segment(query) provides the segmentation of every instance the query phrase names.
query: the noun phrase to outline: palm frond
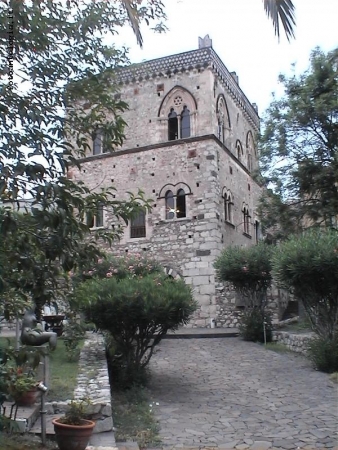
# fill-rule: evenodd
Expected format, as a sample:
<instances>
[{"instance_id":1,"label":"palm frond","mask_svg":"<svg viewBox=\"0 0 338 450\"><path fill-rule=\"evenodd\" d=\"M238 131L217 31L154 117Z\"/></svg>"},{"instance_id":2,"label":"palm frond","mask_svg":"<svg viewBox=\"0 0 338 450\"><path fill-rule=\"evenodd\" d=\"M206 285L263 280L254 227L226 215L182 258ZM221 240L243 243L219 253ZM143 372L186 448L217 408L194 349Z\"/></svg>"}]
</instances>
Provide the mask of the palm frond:
<instances>
[{"instance_id":1,"label":"palm frond","mask_svg":"<svg viewBox=\"0 0 338 450\"><path fill-rule=\"evenodd\" d=\"M125 8L127 12L129 21L136 37L138 45L142 48L143 44L143 39L140 31L138 15L137 14L137 10L135 6L133 6L133 0L121 0L122 4Z\"/></svg>"},{"instance_id":2,"label":"palm frond","mask_svg":"<svg viewBox=\"0 0 338 450\"><path fill-rule=\"evenodd\" d=\"M269 18L271 18L274 28L275 33L279 40L280 36L280 21L282 25L288 41L290 41L290 39L295 37L294 33L295 17L295 8L292 0L263 0L264 4L264 8Z\"/></svg>"}]
</instances>

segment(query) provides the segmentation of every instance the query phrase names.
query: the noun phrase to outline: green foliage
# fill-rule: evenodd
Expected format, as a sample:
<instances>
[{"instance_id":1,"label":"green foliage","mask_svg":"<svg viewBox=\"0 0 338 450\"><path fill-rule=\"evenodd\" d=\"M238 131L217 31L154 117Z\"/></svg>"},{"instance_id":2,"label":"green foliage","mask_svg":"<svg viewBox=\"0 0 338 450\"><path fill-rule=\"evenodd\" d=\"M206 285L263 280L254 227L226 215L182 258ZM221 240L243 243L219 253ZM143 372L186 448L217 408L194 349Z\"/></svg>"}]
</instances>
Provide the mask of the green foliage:
<instances>
[{"instance_id":1,"label":"green foliage","mask_svg":"<svg viewBox=\"0 0 338 450\"><path fill-rule=\"evenodd\" d=\"M272 326L271 317L269 313L265 312L258 308L253 308L245 310L242 316L239 325L239 332L241 337L246 341L260 342L264 343L266 338L266 342L272 342ZM264 336L264 322L265 324L265 339Z\"/></svg>"},{"instance_id":2,"label":"green foliage","mask_svg":"<svg viewBox=\"0 0 338 450\"><path fill-rule=\"evenodd\" d=\"M258 306L264 308L266 301L266 292L271 284L271 263L272 247L260 242L258 245L245 248L237 246L231 246L225 249L216 261L214 265L216 269L217 277L222 281L227 282L231 282L235 288L244 298L248 307Z\"/></svg>"},{"instance_id":3,"label":"green foliage","mask_svg":"<svg viewBox=\"0 0 338 450\"><path fill-rule=\"evenodd\" d=\"M152 260L140 254L136 254L128 256L114 256L110 254L102 254L102 257L97 260L98 262L82 265L75 274L72 274L72 279L75 285L80 282L94 278L103 279L113 277L119 280L130 277L142 277L148 274L162 272L161 266L154 260Z\"/></svg>"},{"instance_id":4,"label":"green foliage","mask_svg":"<svg viewBox=\"0 0 338 450\"><path fill-rule=\"evenodd\" d=\"M307 351L307 355L317 369L324 372L330 373L338 371L338 336L336 335L334 339L331 339L323 337L317 337L309 343Z\"/></svg>"},{"instance_id":5,"label":"green foliage","mask_svg":"<svg viewBox=\"0 0 338 450\"><path fill-rule=\"evenodd\" d=\"M290 234L315 225L337 228L338 204L338 126L338 48L326 54L318 48L311 53L309 69L300 76L280 77L285 89L285 95L282 99L273 101L268 110L264 119L262 135L260 141L260 164L266 183L271 189L264 192L259 213L263 220L262 224L278 239L283 238Z\"/></svg>"},{"instance_id":6,"label":"green foliage","mask_svg":"<svg viewBox=\"0 0 338 450\"><path fill-rule=\"evenodd\" d=\"M333 339L338 332L338 231L317 231L313 230L305 232L302 236L294 236L276 248L273 258L273 275L281 286L291 290L297 299L302 301L313 330L325 339Z\"/></svg>"},{"instance_id":7,"label":"green foliage","mask_svg":"<svg viewBox=\"0 0 338 450\"><path fill-rule=\"evenodd\" d=\"M68 361L74 361L78 359L80 352L80 343L84 338L86 329L83 323L70 315L71 314L67 314L68 321L64 329L62 334L67 356Z\"/></svg>"},{"instance_id":8,"label":"green foliage","mask_svg":"<svg viewBox=\"0 0 338 450\"><path fill-rule=\"evenodd\" d=\"M131 379L133 375L145 368L149 362L155 347L161 340L168 330L175 330L181 325L186 324L197 306L190 289L182 280L174 280L167 277L163 274L156 273L138 277L130 277L119 280L113 277L102 279L89 280L81 284L76 290L75 295L80 301L85 302L84 310L88 320L95 323L99 329L109 332L116 346L115 361L119 357L119 365Z\"/></svg>"},{"instance_id":9,"label":"green foliage","mask_svg":"<svg viewBox=\"0 0 338 450\"><path fill-rule=\"evenodd\" d=\"M138 444L140 448L156 448L160 446L161 442L158 435L159 427L154 415L152 408L153 404L150 397L148 390L142 387L133 385L130 389L122 391L114 391L113 396L114 400L112 404L113 419L114 425L116 429L115 433L115 437L118 442L134 441Z\"/></svg>"},{"instance_id":10,"label":"green foliage","mask_svg":"<svg viewBox=\"0 0 338 450\"><path fill-rule=\"evenodd\" d=\"M79 166L78 159L85 156L91 144L93 132L99 127L104 133L108 151L113 151L123 142L125 122L121 116L128 106L116 97L117 87L112 80L114 71L128 62L125 49L119 50L114 44L114 35L130 20L140 42L139 26L140 22L153 23L163 18L162 4L159 0L140 2L105 0L72 2L60 0L20 1L6 1L0 3L0 74L0 115L7 120L0 120L0 200L4 206L0 208L0 298L11 289L21 288L24 293L32 297L38 319L42 305L66 288L60 280L65 273L77 267L80 261L96 261L100 254L97 243L99 239L109 245L121 234L121 229L90 229L85 219L87 215L94 215L100 205L124 223L141 207L149 208L149 202L145 201L142 192L132 193L126 201L116 201L114 188L93 191L86 186L72 180L71 165ZM8 51L9 28L14 25L13 51L16 67L16 79L10 79ZM24 217L12 210L22 197L29 199Z\"/></svg>"},{"instance_id":11,"label":"green foliage","mask_svg":"<svg viewBox=\"0 0 338 450\"><path fill-rule=\"evenodd\" d=\"M66 411L65 415L60 418L59 421L64 424L71 425L83 425L83 419L87 419L88 416L86 412L89 402L86 398L80 401L76 401L72 400L69 404Z\"/></svg>"}]
</instances>

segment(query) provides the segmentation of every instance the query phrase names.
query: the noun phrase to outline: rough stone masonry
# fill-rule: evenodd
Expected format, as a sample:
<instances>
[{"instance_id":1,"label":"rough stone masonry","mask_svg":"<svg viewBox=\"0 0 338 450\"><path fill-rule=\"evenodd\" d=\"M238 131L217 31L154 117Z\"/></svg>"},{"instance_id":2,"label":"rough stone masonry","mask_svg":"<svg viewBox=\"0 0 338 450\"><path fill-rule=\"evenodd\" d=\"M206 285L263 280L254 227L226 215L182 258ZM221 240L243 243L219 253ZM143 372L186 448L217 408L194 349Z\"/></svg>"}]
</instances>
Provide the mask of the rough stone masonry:
<instances>
[{"instance_id":1,"label":"rough stone masonry","mask_svg":"<svg viewBox=\"0 0 338 450\"><path fill-rule=\"evenodd\" d=\"M93 137L92 150L81 161L81 171L73 168L70 176L84 181L90 188L99 189L114 185L117 200L127 199L129 191L136 193L139 188L143 190L146 198L153 200L152 211L139 216L125 228L123 238L112 249L119 254L146 253L150 258L155 258L184 279L192 288L199 307L190 326L208 326L211 319L230 311L230 317L235 306L231 302L233 295L220 295L213 265L215 259L225 247L234 244L245 246L254 245L260 239L260 226L256 208L261 188L253 179L252 172L258 165L255 138L259 128L259 119L256 105L249 102L239 86L236 74L230 73L213 49L211 40L207 37L199 40L199 49L134 65L119 70L114 83L119 82L120 98L129 104L129 110L124 113L126 138L122 147L113 152L106 152L98 132ZM91 225L111 227L117 225L116 220L108 210ZM219 322L226 326L234 322L231 318Z\"/></svg>"}]
</instances>

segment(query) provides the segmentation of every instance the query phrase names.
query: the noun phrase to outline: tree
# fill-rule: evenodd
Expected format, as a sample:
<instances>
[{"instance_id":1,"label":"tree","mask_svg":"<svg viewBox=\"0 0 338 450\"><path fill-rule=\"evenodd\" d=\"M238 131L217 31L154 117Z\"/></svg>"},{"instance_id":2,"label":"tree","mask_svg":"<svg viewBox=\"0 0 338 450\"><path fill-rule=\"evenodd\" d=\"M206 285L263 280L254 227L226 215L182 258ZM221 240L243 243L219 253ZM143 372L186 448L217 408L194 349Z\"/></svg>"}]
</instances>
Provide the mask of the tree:
<instances>
[{"instance_id":1,"label":"tree","mask_svg":"<svg viewBox=\"0 0 338 450\"><path fill-rule=\"evenodd\" d=\"M117 217L127 221L131 214L142 206L149 207L141 192L132 194L127 202L114 200L114 188L92 193L85 185L74 183L68 173L69 166L77 163L77 158L84 155L92 140L92 134L99 127L104 133L111 152L122 143L125 123L121 115L128 105L115 98L116 87L113 81L113 72L120 66L129 63L125 49L117 49L113 43L113 37L130 19L148 22L163 18L162 3L156 0L139 2L104 0L40 0L36 1L8 0L0 3L0 55L1 59L0 136L0 200L3 204L0 214L0 242L7 242L7 256L12 245L11 267L27 280L34 273L34 299L40 307L46 297L47 284L54 296L61 270L68 271L77 265L80 259L96 259L100 253L97 242L104 240L110 243L119 236L117 231L102 229L91 231L86 220L87 215L94 215L99 207L106 208ZM25 221L13 212L12 206L20 197L31 198ZM4 262L0 275L2 282L0 293L16 285L17 280L10 276Z\"/></svg>"},{"instance_id":2,"label":"tree","mask_svg":"<svg viewBox=\"0 0 338 450\"><path fill-rule=\"evenodd\" d=\"M295 10L292 0L263 0L264 4L264 8L266 12L268 17L271 18L274 28L275 33L279 39L280 37L280 21L282 25L285 33L288 40L288 42L292 36L294 39L294 32L293 27L295 24L294 12Z\"/></svg>"},{"instance_id":3,"label":"tree","mask_svg":"<svg viewBox=\"0 0 338 450\"><path fill-rule=\"evenodd\" d=\"M230 246L224 250L215 262L216 273L218 278L224 282L230 282L245 301L245 309L240 320L239 329L240 333L244 340L253 341L271 341L272 337L272 326L270 314L266 311L267 303L267 291L272 282L271 269L272 246L261 243L257 245L247 248L236 246Z\"/></svg>"},{"instance_id":4,"label":"tree","mask_svg":"<svg viewBox=\"0 0 338 450\"><path fill-rule=\"evenodd\" d=\"M313 328L319 336L332 340L337 336L338 328L338 231L309 230L300 236L292 236L276 248L272 260L274 277L280 286L290 290L302 303Z\"/></svg>"},{"instance_id":5,"label":"tree","mask_svg":"<svg viewBox=\"0 0 338 450\"><path fill-rule=\"evenodd\" d=\"M285 96L279 100L274 100L267 111L263 124L263 131L260 141L261 167L268 189L264 194L260 213L266 227L274 227L281 237L291 232L297 232L305 228L314 226L337 227L338 209L338 48L326 54L318 48L311 53L309 69L301 75L292 77L280 76L280 80L285 86Z\"/></svg>"},{"instance_id":6,"label":"tree","mask_svg":"<svg viewBox=\"0 0 338 450\"><path fill-rule=\"evenodd\" d=\"M110 360L111 369L114 373L114 381L128 388L135 382L143 382L145 375L144 371L152 356L155 348L169 330L177 330L180 325L187 324L192 314L196 310L197 304L193 298L191 289L181 280L176 280L165 275L162 267L155 262L139 255L132 257L104 258L97 264L73 277L75 282L71 301L79 309L85 313L87 320L94 323L98 329L107 332L112 340L113 349Z\"/></svg>"}]
</instances>

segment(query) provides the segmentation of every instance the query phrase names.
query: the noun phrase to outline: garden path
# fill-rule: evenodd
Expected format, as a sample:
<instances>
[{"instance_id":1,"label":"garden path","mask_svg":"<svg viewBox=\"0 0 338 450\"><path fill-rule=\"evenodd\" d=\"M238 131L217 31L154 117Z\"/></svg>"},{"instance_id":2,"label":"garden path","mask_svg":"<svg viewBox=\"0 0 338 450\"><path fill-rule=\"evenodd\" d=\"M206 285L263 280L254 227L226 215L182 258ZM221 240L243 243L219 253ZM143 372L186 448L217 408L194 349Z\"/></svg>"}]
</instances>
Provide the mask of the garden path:
<instances>
[{"instance_id":1,"label":"garden path","mask_svg":"<svg viewBox=\"0 0 338 450\"><path fill-rule=\"evenodd\" d=\"M220 449L261 450L276 448L288 450L295 449L338 448L338 404L337 385L328 379L328 375L314 370L304 356L291 353L281 354L266 349L261 345L243 341L239 338L230 337L223 339L185 339L163 340L151 361L150 366L152 375L149 388L152 396L152 408L161 426L160 436L165 447L178 448L196 448L215 447Z\"/></svg>"}]
</instances>

